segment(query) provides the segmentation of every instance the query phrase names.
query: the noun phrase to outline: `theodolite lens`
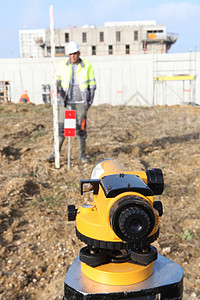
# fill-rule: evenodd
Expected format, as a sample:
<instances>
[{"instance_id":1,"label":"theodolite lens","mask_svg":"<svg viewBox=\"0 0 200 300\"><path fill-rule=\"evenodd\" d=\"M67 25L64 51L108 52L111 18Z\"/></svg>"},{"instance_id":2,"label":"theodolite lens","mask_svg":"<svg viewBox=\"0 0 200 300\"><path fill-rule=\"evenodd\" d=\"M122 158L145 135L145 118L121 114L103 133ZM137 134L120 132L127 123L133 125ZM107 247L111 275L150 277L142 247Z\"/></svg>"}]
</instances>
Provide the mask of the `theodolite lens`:
<instances>
[{"instance_id":1,"label":"theodolite lens","mask_svg":"<svg viewBox=\"0 0 200 300\"><path fill-rule=\"evenodd\" d=\"M141 239L145 237L148 233L150 228L151 220L147 213L140 207L136 207L132 206L124 210L120 213L118 221L119 225L119 227L124 236L125 237L130 240L137 239Z\"/></svg>"},{"instance_id":2,"label":"theodolite lens","mask_svg":"<svg viewBox=\"0 0 200 300\"><path fill-rule=\"evenodd\" d=\"M142 223L139 221L141 220L135 219L131 220L129 223L130 231L135 234L135 233L139 233L137 232L141 231L142 227Z\"/></svg>"},{"instance_id":3,"label":"theodolite lens","mask_svg":"<svg viewBox=\"0 0 200 300\"><path fill-rule=\"evenodd\" d=\"M112 208L110 212L110 222L113 229L117 236L126 241L132 241L141 239L145 239L151 232L154 226L155 222L155 217L152 209L150 205L144 199L137 196L129 196L122 198L115 203Z\"/></svg>"}]
</instances>

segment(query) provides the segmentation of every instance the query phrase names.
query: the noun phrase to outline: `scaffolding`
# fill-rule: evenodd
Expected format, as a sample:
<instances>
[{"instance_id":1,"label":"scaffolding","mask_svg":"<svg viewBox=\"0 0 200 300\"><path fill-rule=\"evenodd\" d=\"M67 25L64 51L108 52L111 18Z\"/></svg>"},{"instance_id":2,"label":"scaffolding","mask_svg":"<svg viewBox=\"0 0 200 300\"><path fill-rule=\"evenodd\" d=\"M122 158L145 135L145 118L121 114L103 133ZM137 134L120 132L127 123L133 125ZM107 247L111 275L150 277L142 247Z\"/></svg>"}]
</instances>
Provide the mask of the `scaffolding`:
<instances>
[{"instance_id":1,"label":"scaffolding","mask_svg":"<svg viewBox=\"0 0 200 300\"><path fill-rule=\"evenodd\" d=\"M0 81L0 102L3 102L8 103L6 102L11 101L10 90L10 81Z\"/></svg>"},{"instance_id":2,"label":"scaffolding","mask_svg":"<svg viewBox=\"0 0 200 300\"><path fill-rule=\"evenodd\" d=\"M179 104L192 105L197 105L196 100L196 52L192 53L190 52L188 56L183 59L173 61L173 75L172 73L172 69L169 68L169 63L172 63L172 61L154 59L153 78L153 105L157 104L157 98L159 95L159 102L162 102L162 104L169 104L168 95L170 91L173 96L175 95L179 100Z\"/></svg>"}]
</instances>

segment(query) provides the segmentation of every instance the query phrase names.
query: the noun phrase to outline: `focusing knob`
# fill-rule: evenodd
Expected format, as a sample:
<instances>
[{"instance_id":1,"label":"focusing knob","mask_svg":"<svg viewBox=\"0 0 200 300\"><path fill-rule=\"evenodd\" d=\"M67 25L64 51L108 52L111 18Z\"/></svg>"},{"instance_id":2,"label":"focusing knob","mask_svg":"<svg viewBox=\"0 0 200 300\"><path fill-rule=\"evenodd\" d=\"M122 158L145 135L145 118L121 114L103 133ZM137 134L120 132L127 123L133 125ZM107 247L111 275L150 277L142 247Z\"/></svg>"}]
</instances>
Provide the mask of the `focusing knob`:
<instances>
[{"instance_id":1,"label":"focusing knob","mask_svg":"<svg viewBox=\"0 0 200 300\"><path fill-rule=\"evenodd\" d=\"M68 211L68 221L74 221L76 219L77 209L76 210L75 205L68 205L67 209Z\"/></svg>"},{"instance_id":2,"label":"focusing knob","mask_svg":"<svg viewBox=\"0 0 200 300\"><path fill-rule=\"evenodd\" d=\"M161 169L155 168L154 169L150 169L146 171L147 179L147 184L150 188L153 191L154 195L161 195L163 193L164 187L164 179L163 174Z\"/></svg>"},{"instance_id":3,"label":"focusing knob","mask_svg":"<svg viewBox=\"0 0 200 300\"><path fill-rule=\"evenodd\" d=\"M163 206L161 201L155 201L153 203L153 207L158 211L160 218L163 214Z\"/></svg>"}]
</instances>

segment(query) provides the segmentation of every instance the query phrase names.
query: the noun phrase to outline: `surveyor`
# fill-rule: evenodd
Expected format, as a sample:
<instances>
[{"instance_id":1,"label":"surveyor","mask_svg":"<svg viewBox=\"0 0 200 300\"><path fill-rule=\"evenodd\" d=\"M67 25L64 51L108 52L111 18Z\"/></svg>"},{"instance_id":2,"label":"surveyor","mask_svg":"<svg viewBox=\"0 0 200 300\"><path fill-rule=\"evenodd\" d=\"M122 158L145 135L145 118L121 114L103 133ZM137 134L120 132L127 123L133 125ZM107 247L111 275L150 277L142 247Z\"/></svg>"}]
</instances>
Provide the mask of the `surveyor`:
<instances>
[{"instance_id":1,"label":"surveyor","mask_svg":"<svg viewBox=\"0 0 200 300\"><path fill-rule=\"evenodd\" d=\"M65 110L69 108L76 111L76 135L78 139L79 149L79 156L80 160L84 163L88 162L85 152L86 144L87 130L86 132L87 118L87 112L90 106L92 105L94 98L96 86L96 82L93 69L91 63L86 60L80 58L80 49L79 45L75 42L69 42L67 46L67 51L69 58L62 61L58 64L56 72L57 74L57 84L59 111L58 119L59 131L59 149L61 150L62 145L64 140L64 124ZM50 162L55 160L55 152L53 146L52 152L50 156L45 159Z\"/></svg>"},{"instance_id":2,"label":"surveyor","mask_svg":"<svg viewBox=\"0 0 200 300\"><path fill-rule=\"evenodd\" d=\"M21 96L18 103L30 103L30 99L28 95L28 91L26 89L23 94Z\"/></svg>"}]
</instances>

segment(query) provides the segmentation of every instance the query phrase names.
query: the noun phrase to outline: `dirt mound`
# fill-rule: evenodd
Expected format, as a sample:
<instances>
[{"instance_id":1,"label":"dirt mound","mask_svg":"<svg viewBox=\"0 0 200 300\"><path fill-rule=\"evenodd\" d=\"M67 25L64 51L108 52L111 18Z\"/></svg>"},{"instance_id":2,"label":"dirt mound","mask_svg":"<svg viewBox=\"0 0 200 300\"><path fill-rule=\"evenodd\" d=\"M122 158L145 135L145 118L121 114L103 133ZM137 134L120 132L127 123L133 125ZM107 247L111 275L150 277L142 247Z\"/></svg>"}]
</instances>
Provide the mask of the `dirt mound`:
<instances>
[{"instance_id":1,"label":"dirt mound","mask_svg":"<svg viewBox=\"0 0 200 300\"><path fill-rule=\"evenodd\" d=\"M80 180L89 178L93 166L101 159L110 158L116 159L127 170L145 170L149 168L162 168L165 178L165 189L163 194L155 199L163 201L164 213L160 221L160 238L154 243L160 254L164 255L182 265L184 269L184 299L200 299L200 277L199 273L200 263L200 221L199 217L200 203L200 107L180 106L135 107L102 105L97 107L91 107L88 114L88 128L87 153L90 163L85 165L79 163L76 138L71 140L71 169L67 172L67 139L65 143L61 155L61 166L59 170L54 168L54 164L47 163L44 159L51 151L53 140L52 107L48 105L18 104L0 104L0 161L1 165L0 176L0 260L1 264L0 279L0 300L23 299L62 299L63 293L63 281L68 268L78 253L83 244L75 237L74 222L67 222L67 204L74 204L78 206L91 200L89 195L80 196Z\"/></svg>"}]
</instances>

